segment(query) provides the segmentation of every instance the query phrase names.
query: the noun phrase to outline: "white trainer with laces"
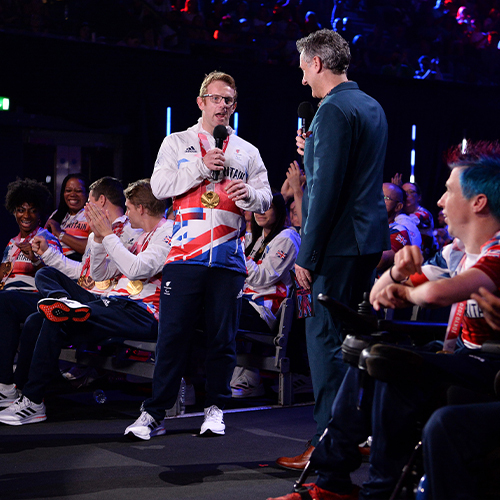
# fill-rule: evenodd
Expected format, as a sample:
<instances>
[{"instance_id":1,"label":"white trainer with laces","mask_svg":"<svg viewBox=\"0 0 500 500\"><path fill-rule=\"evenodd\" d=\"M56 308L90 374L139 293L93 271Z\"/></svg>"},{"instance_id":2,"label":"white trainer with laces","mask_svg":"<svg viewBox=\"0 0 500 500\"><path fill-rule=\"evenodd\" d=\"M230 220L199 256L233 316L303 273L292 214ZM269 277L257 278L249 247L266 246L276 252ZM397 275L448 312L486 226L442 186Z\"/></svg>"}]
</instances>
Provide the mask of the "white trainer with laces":
<instances>
[{"instance_id":1,"label":"white trainer with laces","mask_svg":"<svg viewBox=\"0 0 500 500\"><path fill-rule=\"evenodd\" d=\"M13 403L19 396L19 392L15 384L0 384L0 407L6 407Z\"/></svg>"},{"instance_id":2,"label":"white trainer with laces","mask_svg":"<svg viewBox=\"0 0 500 500\"><path fill-rule=\"evenodd\" d=\"M243 368L236 366L230 385L233 398L245 398L263 396L265 393L265 389L260 378L260 373L258 369ZM237 372L238 367L241 369ZM236 377L234 375L238 373Z\"/></svg>"},{"instance_id":3,"label":"white trainer with laces","mask_svg":"<svg viewBox=\"0 0 500 500\"><path fill-rule=\"evenodd\" d=\"M213 434L220 435L225 435L225 426L223 418L223 411L213 404L211 407L204 409L204 421L201 427L200 435L206 435L208 436Z\"/></svg>"},{"instance_id":4,"label":"white trainer with laces","mask_svg":"<svg viewBox=\"0 0 500 500\"><path fill-rule=\"evenodd\" d=\"M46 412L44 403L37 404L28 399L26 396L21 396L9 406L0 411L0 422L10 425L23 425L25 424L41 422L46 420Z\"/></svg>"},{"instance_id":5,"label":"white trainer with laces","mask_svg":"<svg viewBox=\"0 0 500 500\"><path fill-rule=\"evenodd\" d=\"M91 310L89 306L65 297L59 298L53 298L49 297L39 300L37 307L39 312L48 320L52 322L65 322L67 321L82 322L86 321L91 315Z\"/></svg>"},{"instance_id":6,"label":"white trainer with laces","mask_svg":"<svg viewBox=\"0 0 500 500\"><path fill-rule=\"evenodd\" d=\"M126 428L124 435L129 435L131 434L136 437L143 440L148 440L152 437L163 435L166 433L165 429L162 423L154 419L150 414L143 410L140 417L132 424Z\"/></svg>"}]
</instances>

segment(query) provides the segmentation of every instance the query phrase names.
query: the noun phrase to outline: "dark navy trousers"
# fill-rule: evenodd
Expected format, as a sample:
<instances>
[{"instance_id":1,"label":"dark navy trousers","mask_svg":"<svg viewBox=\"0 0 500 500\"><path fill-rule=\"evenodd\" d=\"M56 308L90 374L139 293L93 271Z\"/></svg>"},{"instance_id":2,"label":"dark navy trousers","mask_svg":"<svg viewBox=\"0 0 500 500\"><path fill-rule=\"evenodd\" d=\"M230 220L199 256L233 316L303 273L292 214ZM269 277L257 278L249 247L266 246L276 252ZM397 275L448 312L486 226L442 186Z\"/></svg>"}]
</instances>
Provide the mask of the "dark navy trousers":
<instances>
[{"instance_id":1,"label":"dark navy trousers","mask_svg":"<svg viewBox=\"0 0 500 500\"><path fill-rule=\"evenodd\" d=\"M373 282L373 272L380 259L381 253L361 256L345 256L325 257L320 273L313 273L312 295L315 315L306 319L306 331L307 349L315 398L314 417L317 424L316 433L312 439L311 444L315 447L330 419L332 404L346 372L346 366L342 360L341 346L343 341L342 328L341 322L332 318L328 310L317 301L317 295L321 293L338 300L356 310L363 297L363 293L371 289Z\"/></svg>"},{"instance_id":2,"label":"dark navy trousers","mask_svg":"<svg viewBox=\"0 0 500 500\"><path fill-rule=\"evenodd\" d=\"M33 351L41 328L42 318L37 311L37 303L43 297L39 292L7 289L0 292L0 323L1 327L0 370L0 383L5 384L15 383L18 388L22 389L27 379ZM13 374L13 362L19 346L19 351L16 370ZM20 327L23 323L22 331Z\"/></svg>"},{"instance_id":3,"label":"dark navy trousers","mask_svg":"<svg viewBox=\"0 0 500 500\"><path fill-rule=\"evenodd\" d=\"M245 278L243 274L228 269L187 263L168 263L163 269L158 340L157 345L152 397L143 403L143 409L159 421L164 418L165 410L172 407L176 402L181 380L187 363L190 347L194 338L195 328L200 319L204 319L204 330L207 346L205 367L206 371L206 394L205 407L215 405L222 409L227 401L231 399L230 380L236 363L235 342L241 307L241 293Z\"/></svg>"},{"instance_id":4,"label":"dark navy trousers","mask_svg":"<svg viewBox=\"0 0 500 500\"><path fill-rule=\"evenodd\" d=\"M485 459L490 452L500 448L500 402L495 402L444 407L435 412L425 426L423 433L423 447L425 472L427 476L431 500L479 500L483 498L482 487L486 485L483 475L487 469L485 465Z\"/></svg>"},{"instance_id":5,"label":"dark navy trousers","mask_svg":"<svg viewBox=\"0 0 500 500\"><path fill-rule=\"evenodd\" d=\"M358 445L371 435L373 439L371 448L369 478L364 484L359 496L361 500L375 499L380 500L389 498L405 465L418 441L418 422L425 422L439 404L443 404L442 396L449 385L455 384L486 393L493 393L493 382L496 374L500 369L500 357L463 348L453 355L419 352L425 359L424 369L418 383L397 381L386 383L367 377L363 381L360 370L350 366L332 406L332 417L327 427L327 431L311 456L312 465L319 473L317 484L322 488L339 493L351 492L350 473L358 468L361 462ZM363 399L358 409L358 400L363 384Z\"/></svg>"},{"instance_id":6,"label":"dark navy trousers","mask_svg":"<svg viewBox=\"0 0 500 500\"><path fill-rule=\"evenodd\" d=\"M78 284L56 269L48 267L36 272L36 286L43 296L64 295L69 298L88 305L91 309L91 317L83 323L68 322L64 323L56 323L44 319L41 328L34 351L28 381L24 387L23 394L36 403L40 403L43 398L45 389L57 370L58 360L61 349L64 345L85 342L98 342L111 337L126 337L126 339L156 341L158 323L152 314L132 300L122 297L112 297L106 298L97 296L82 288Z\"/></svg>"}]
</instances>

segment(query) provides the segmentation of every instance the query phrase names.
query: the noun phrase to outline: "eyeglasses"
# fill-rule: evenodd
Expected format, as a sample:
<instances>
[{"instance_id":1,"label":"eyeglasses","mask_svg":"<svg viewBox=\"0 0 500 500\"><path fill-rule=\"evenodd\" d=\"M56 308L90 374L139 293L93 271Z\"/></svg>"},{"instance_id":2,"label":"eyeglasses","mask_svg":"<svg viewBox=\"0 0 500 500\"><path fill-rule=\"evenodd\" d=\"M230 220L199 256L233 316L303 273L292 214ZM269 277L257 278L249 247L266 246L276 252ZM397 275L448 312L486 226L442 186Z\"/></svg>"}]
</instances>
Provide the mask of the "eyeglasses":
<instances>
[{"instance_id":1,"label":"eyeglasses","mask_svg":"<svg viewBox=\"0 0 500 500\"><path fill-rule=\"evenodd\" d=\"M201 96L204 98L208 97L214 104L219 104L223 99L227 106L231 106L235 104L235 99L232 97L227 97L215 94L206 94Z\"/></svg>"},{"instance_id":2,"label":"eyeglasses","mask_svg":"<svg viewBox=\"0 0 500 500\"><path fill-rule=\"evenodd\" d=\"M397 203L400 201L396 200L395 200L386 195L384 195L384 200L387 201L392 201Z\"/></svg>"},{"instance_id":3,"label":"eyeglasses","mask_svg":"<svg viewBox=\"0 0 500 500\"><path fill-rule=\"evenodd\" d=\"M417 191L412 189L409 189L405 191L407 195L417 194Z\"/></svg>"}]
</instances>

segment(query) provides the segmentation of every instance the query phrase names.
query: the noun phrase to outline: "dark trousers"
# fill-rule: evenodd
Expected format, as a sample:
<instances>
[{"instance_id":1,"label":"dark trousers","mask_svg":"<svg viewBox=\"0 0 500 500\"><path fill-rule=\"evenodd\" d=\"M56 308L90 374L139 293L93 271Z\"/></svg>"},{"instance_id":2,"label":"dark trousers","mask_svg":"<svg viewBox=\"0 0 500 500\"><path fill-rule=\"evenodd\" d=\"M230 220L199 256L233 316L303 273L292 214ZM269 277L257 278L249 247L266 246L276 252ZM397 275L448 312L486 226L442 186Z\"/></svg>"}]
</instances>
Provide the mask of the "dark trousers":
<instances>
[{"instance_id":1,"label":"dark trousers","mask_svg":"<svg viewBox=\"0 0 500 500\"><path fill-rule=\"evenodd\" d=\"M42 322L42 318L37 311L37 303L43 297L39 292L15 290L11 289L0 291L0 320L1 330L0 339L1 343L0 354L0 383L7 384L15 383L18 388L22 388L27 378L32 355ZM13 362L19 346L19 352L16 372L13 374Z\"/></svg>"},{"instance_id":2,"label":"dark trousers","mask_svg":"<svg viewBox=\"0 0 500 500\"><path fill-rule=\"evenodd\" d=\"M321 293L336 299L356 310L358 305L362 300L363 294L371 289L373 277L373 272L380 259L380 253L363 256L343 257L326 257L319 274L313 274L312 292L315 315L306 319L306 329L307 349L311 372L315 401L314 416L317 426L316 433L311 442L313 446L317 444L330 419L332 405L346 372L346 366L342 360L341 346L343 341L342 326L341 322L332 318L328 310L317 301L317 295Z\"/></svg>"},{"instance_id":3,"label":"dark trousers","mask_svg":"<svg viewBox=\"0 0 500 500\"><path fill-rule=\"evenodd\" d=\"M262 333L267 333L271 336L273 333L269 326L262 318L257 311L251 304L249 300L243 298L242 302L242 306L240 318L239 323L239 329L257 332Z\"/></svg>"},{"instance_id":4,"label":"dark trousers","mask_svg":"<svg viewBox=\"0 0 500 500\"><path fill-rule=\"evenodd\" d=\"M63 294L72 299L89 305L92 312L90 318L85 323L55 323L44 319L35 348L29 374L29 379L24 388L23 394L36 403L41 403L47 385L53 377L56 370L61 349L64 345L85 342L98 342L111 337L124 337L128 339L155 341L157 334L157 322L153 315L140 305L127 298L119 297L100 298L84 289L66 276L55 269L48 267L40 270L36 276L37 287L44 296L49 296L55 294Z\"/></svg>"},{"instance_id":5,"label":"dark trousers","mask_svg":"<svg viewBox=\"0 0 500 500\"><path fill-rule=\"evenodd\" d=\"M205 367L206 371L206 393L205 408L215 404L221 409L231 397L230 380L236 363L235 340L241 307L241 292L245 279L244 275L227 269L182 263L172 263L166 265L163 270L158 341L157 345L152 397L143 403L143 409L158 420L164 418L165 410L172 407L176 401L181 379L184 373L190 348L198 321L203 315L207 348Z\"/></svg>"},{"instance_id":6,"label":"dark trousers","mask_svg":"<svg viewBox=\"0 0 500 500\"><path fill-rule=\"evenodd\" d=\"M359 467L361 461L358 445L372 435L369 478L363 485L360 495L361 500L375 499L381 500L389 497L418 440L418 424L426 421L439 404L443 403L441 397L448 386L453 384L462 385L479 391L492 393L494 377L500 368L500 357L485 355L473 350L463 349L453 355L419 352L425 358L425 367L417 384L400 382L386 383L367 377L364 381L361 408L357 405L362 383L361 372L354 367L349 368L332 407L332 417L327 427L327 432L316 448L311 458L314 468L320 472L317 483L322 488L339 493L347 493L351 488L350 473Z\"/></svg>"},{"instance_id":7,"label":"dark trousers","mask_svg":"<svg viewBox=\"0 0 500 500\"><path fill-rule=\"evenodd\" d=\"M483 498L481 486L485 486L485 480L483 475L487 469L485 465L485 459L490 452L500 448L500 401L487 403L442 407L434 413L425 426L423 433L424 466L427 477L431 500L470 500Z\"/></svg>"}]
</instances>

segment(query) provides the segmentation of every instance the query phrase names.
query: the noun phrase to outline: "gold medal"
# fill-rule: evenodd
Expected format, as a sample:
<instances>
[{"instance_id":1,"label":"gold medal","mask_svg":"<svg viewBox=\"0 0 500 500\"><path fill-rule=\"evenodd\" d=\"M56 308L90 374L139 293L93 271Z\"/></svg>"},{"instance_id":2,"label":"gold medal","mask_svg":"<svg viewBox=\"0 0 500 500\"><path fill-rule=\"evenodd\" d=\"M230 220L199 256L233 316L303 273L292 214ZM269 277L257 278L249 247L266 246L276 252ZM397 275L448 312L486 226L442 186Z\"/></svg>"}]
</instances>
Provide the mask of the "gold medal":
<instances>
[{"instance_id":1,"label":"gold medal","mask_svg":"<svg viewBox=\"0 0 500 500\"><path fill-rule=\"evenodd\" d=\"M13 267L12 262L5 262L0 265L0 281L1 279L0 287L0 291L4 289L5 285L5 281L6 281L11 272Z\"/></svg>"},{"instance_id":2,"label":"gold medal","mask_svg":"<svg viewBox=\"0 0 500 500\"><path fill-rule=\"evenodd\" d=\"M213 191L206 191L205 193L201 195L201 203L205 208L209 208L212 209L218 206L218 205L220 201L219 195L217 194Z\"/></svg>"},{"instance_id":3,"label":"gold medal","mask_svg":"<svg viewBox=\"0 0 500 500\"><path fill-rule=\"evenodd\" d=\"M111 285L111 280L107 279L107 280L95 282L95 287L98 289L102 291L107 290Z\"/></svg>"},{"instance_id":4,"label":"gold medal","mask_svg":"<svg viewBox=\"0 0 500 500\"><path fill-rule=\"evenodd\" d=\"M85 276L81 276L78 280L78 285L79 285L83 288L89 290L93 288L95 284L95 281L89 276L83 277Z\"/></svg>"},{"instance_id":5,"label":"gold medal","mask_svg":"<svg viewBox=\"0 0 500 500\"><path fill-rule=\"evenodd\" d=\"M135 281L130 280L127 284L126 288L129 293L131 296L138 295L142 291L144 286L143 282L139 280L133 280Z\"/></svg>"}]
</instances>

